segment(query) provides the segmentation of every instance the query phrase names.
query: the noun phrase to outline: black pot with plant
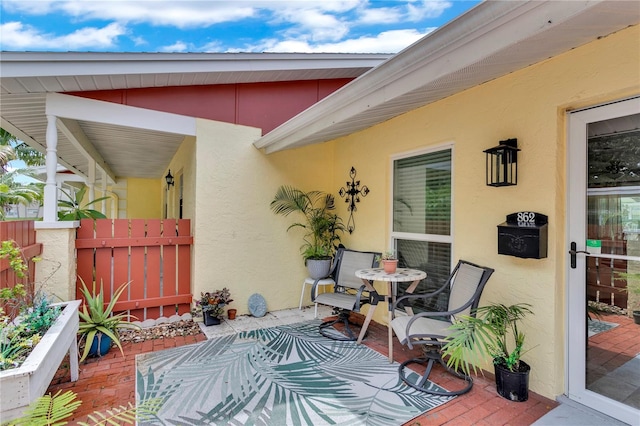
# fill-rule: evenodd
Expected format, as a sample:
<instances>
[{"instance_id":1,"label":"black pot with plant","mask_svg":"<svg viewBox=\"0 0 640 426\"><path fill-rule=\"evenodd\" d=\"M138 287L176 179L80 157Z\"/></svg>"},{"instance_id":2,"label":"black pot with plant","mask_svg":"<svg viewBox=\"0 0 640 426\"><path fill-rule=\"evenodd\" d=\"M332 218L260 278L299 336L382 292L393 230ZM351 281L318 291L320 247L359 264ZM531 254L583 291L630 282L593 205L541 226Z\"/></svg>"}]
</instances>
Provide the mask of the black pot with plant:
<instances>
[{"instance_id":1,"label":"black pot with plant","mask_svg":"<svg viewBox=\"0 0 640 426\"><path fill-rule=\"evenodd\" d=\"M477 367L483 360L486 355L492 356L493 360L497 390L500 395L513 401L526 401L528 397L528 389L530 366L520 359L523 353L525 335L518 327L519 323L527 315L532 313L529 304L523 303L509 306L501 304L493 304L477 308L476 317L464 316L458 319L450 328L452 332L448 337L448 342L443 348L443 356L447 357L447 364L454 369L460 369L469 375L472 368L475 373Z\"/></svg>"},{"instance_id":2,"label":"black pot with plant","mask_svg":"<svg viewBox=\"0 0 640 426\"><path fill-rule=\"evenodd\" d=\"M293 228L301 228L306 231L301 248L302 255L311 277L315 279L328 276L332 259L340 241L340 236L346 229L340 217L335 212L335 199L333 195L320 191L313 191L305 192L289 186L281 186L277 191L275 196L270 205L273 212L285 216L295 212L299 213L304 216L305 221L294 223L288 227L287 231Z\"/></svg>"},{"instance_id":3,"label":"black pot with plant","mask_svg":"<svg viewBox=\"0 0 640 426\"><path fill-rule=\"evenodd\" d=\"M203 316L203 321L206 326L221 324L221 317L224 311L224 308L233 301L229 289L225 287L221 290L217 290L212 292L201 292L201 296L199 300L196 301L197 308L201 309Z\"/></svg>"}]
</instances>

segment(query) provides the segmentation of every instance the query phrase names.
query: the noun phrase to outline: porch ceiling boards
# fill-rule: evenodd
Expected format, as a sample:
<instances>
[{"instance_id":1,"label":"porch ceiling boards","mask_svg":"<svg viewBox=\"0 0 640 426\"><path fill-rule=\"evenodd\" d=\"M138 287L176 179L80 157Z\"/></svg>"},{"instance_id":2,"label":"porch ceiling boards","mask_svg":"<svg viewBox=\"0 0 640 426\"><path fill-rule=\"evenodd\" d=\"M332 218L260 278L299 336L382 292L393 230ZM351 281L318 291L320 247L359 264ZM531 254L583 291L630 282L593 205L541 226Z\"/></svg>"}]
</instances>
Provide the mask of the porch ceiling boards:
<instances>
[{"instance_id":1,"label":"porch ceiling boards","mask_svg":"<svg viewBox=\"0 0 640 426\"><path fill-rule=\"evenodd\" d=\"M355 78L389 58L390 54L301 54L253 53L223 54L195 53L142 53L2 52L0 58L0 126L43 153L46 148L46 94L51 93L204 85ZM91 120L82 120L66 117L67 123L86 139L88 151L58 128L58 148L59 164L86 178L89 172L89 158L93 157L112 179L118 177L159 178L183 140L185 135ZM102 179L98 173L97 182Z\"/></svg>"}]
</instances>

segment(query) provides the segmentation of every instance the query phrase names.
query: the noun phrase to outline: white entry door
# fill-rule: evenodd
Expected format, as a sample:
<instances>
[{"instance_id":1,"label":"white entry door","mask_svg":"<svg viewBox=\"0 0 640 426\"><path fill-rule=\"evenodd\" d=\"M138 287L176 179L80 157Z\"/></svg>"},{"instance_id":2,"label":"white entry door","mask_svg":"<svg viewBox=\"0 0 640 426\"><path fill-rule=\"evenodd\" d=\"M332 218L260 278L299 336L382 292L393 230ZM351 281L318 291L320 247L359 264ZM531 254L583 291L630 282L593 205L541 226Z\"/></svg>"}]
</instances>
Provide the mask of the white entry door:
<instances>
[{"instance_id":1,"label":"white entry door","mask_svg":"<svg viewBox=\"0 0 640 426\"><path fill-rule=\"evenodd\" d=\"M632 425L640 425L640 325L635 325L632 318L625 312L634 306L640 310L640 297L627 288L640 285L640 97L569 113L568 166L568 281L567 295L568 311L567 338L567 394L571 399ZM614 314L597 314L593 311L605 308Z\"/></svg>"}]
</instances>

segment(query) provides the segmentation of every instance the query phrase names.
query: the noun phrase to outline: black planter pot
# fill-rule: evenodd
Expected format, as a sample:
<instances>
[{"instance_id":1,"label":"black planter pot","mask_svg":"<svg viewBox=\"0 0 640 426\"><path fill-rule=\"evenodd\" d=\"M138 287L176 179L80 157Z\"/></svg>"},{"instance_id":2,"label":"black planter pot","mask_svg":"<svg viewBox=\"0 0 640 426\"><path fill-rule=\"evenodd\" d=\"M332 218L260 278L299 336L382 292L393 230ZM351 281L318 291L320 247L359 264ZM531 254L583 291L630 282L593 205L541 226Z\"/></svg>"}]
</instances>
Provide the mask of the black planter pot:
<instances>
[{"instance_id":1,"label":"black planter pot","mask_svg":"<svg viewBox=\"0 0 640 426\"><path fill-rule=\"evenodd\" d=\"M504 366L499 364L494 364L496 384L498 394L503 397L512 401L523 402L528 399L528 390L530 366L524 362L520 360L520 371L512 372Z\"/></svg>"},{"instance_id":2,"label":"black planter pot","mask_svg":"<svg viewBox=\"0 0 640 426\"><path fill-rule=\"evenodd\" d=\"M632 312L634 321L636 325L637 324L640 325L640 310L637 310Z\"/></svg>"},{"instance_id":3,"label":"black planter pot","mask_svg":"<svg viewBox=\"0 0 640 426\"><path fill-rule=\"evenodd\" d=\"M218 325L222 322L221 321L220 318L211 316L208 311L204 312L203 313L203 318L205 326Z\"/></svg>"}]
</instances>

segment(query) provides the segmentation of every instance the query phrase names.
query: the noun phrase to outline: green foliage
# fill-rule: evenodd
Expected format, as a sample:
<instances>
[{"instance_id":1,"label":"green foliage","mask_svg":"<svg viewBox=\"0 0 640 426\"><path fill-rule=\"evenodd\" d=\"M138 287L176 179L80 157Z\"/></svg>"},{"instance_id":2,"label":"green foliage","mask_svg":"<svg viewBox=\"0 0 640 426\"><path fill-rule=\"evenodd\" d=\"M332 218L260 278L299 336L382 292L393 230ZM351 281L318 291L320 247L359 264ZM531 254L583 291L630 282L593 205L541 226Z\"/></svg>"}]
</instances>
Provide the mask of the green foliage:
<instances>
[{"instance_id":1,"label":"green foliage","mask_svg":"<svg viewBox=\"0 0 640 426\"><path fill-rule=\"evenodd\" d=\"M23 426L43 426L64 425L69 423L63 420L73 415L73 412L83 403L79 400L76 400L77 396L74 392L70 391L61 394L62 391L58 391L55 395L48 394L41 397L34 401L24 413L22 417L13 420L7 423L7 425Z\"/></svg>"},{"instance_id":2,"label":"green foliage","mask_svg":"<svg viewBox=\"0 0 640 426\"><path fill-rule=\"evenodd\" d=\"M45 156L40 152L35 149L30 147L5 130L0 127L0 148L11 148L14 153L14 158L23 161L28 167L45 165Z\"/></svg>"},{"instance_id":3,"label":"green foliage","mask_svg":"<svg viewBox=\"0 0 640 426\"><path fill-rule=\"evenodd\" d=\"M231 298L230 291L226 287L221 290L217 290L214 292L201 292L200 300L196 301L196 306L201 309L202 312L209 312L210 317L218 318L223 314L225 306L233 301Z\"/></svg>"},{"instance_id":4,"label":"green foliage","mask_svg":"<svg viewBox=\"0 0 640 426\"><path fill-rule=\"evenodd\" d=\"M58 212L58 217L60 221L70 221L88 218L93 219L107 218L104 214L96 210L88 208L89 206L107 199L110 197L102 197L86 203L82 206L81 203L86 193L87 187L82 187L79 191L71 193L71 194L61 189L60 190L69 200L59 200L58 205L61 208Z\"/></svg>"},{"instance_id":5,"label":"green foliage","mask_svg":"<svg viewBox=\"0 0 640 426\"><path fill-rule=\"evenodd\" d=\"M0 175L0 219L5 219L5 211L8 206L12 204L28 204L35 201L43 201L43 185L39 183L25 184L16 182L16 176L23 175L29 176L33 173L27 169L17 169L9 172L3 169Z\"/></svg>"},{"instance_id":6,"label":"green foliage","mask_svg":"<svg viewBox=\"0 0 640 426\"><path fill-rule=\"evenodd\" d=\"M341 218L333 212L335 208L335 200L333 195L318 191L305 192L288 186L281 186L277 191L275 196L270 205L272 212L286 216L295 212L302 214L305 219L305 223L296 222L288 227L287 231L293 228L301 228L306 231L301 248L301 252L304 259L325 259L333 256L340 240L340 233L346 230Z\"/></svg>"},{"instance_id":7,"label":"green foliage","mask_svg":"<svg viewBox=\"0 0 640 426\"><path fill-rule=\"evenodd\" d=\"M21 365L41 338L56 320L60 313L60 307L52 307L46 299L39 294L33 306L23 308L17 318L12 318L4 314L4 310L0 307L0 370L5 370L18 367Z\"/></svg>"},{"instance_id":8,"label":"green foliage","mask_svg":"<svg viewBox=\"0 0 640 426\"><path fill-rule=\"evenodd\" d=\"M396 260L397 258L396 254L394 250L386 250L388 251L384 251L381 255L376 256L376 261L379 262L383 260Z\"/></svg>"},{"instance_id":9,"label":"green foliage","mask_svg":"<svg viewBox=\"0 0 640 426\"><path fill-rule=\"evenodd\" d=\"M125 283L116 289L109 304L105 307L103 292L96 292L96 286L94 281L91 293L81 279L82 286L81 291L84 297L85 301L79 312L80 320L79 330L78 332L85 341L85 347L82 355L80 361L85 360L88 355L94 339L98 339L99 332L111 338L120 350L122 355L124 355L118 333L118 329L122 328L139 329L137 325L129 323L129 319L136 318L125 313L114 314L113 309L118 300L130 282Z\"/></svg>"},{"instance_id":10,"label":"green foliage","mask_svg":"<svg viewBox=\"0 0 640 426\"><path fill-rule=\"evenodd\" d=\"M83 402L77 399L77 394L72 391L59 391L54 395L48 394L35 400L25 412L23 416L3 424L7 426L45 426L64 425L68 423L65 419L70 418ZM102 412L97 411L87 416L90 422L77 422L81 426L135 424L137 420L143 421L149 419L159 411L162 401L158 399L152 399L142 402L137 409L131 402L126 406L111 408Z\"/></svg>"},{"instance_id":11,"label":"green foliage","mask_svg":"<svg viewBox=\"0 0 640 426\"><path fill-rule=\"evenodd\" d=\"M511 371L517 371L525 340L525 335L518 328L518 323L528 314L532 314L529 304L523 303L509 306L501 304L496 304L480 307L476 310L476 317L468 316L462 316L450 326L451 334L447 337L448 342L443 348L443 355L448 356L447 365L455 369L461 369L468 375L472 367L475 374L477 366L483 359L485 355L493 356L494 363L503 365ZM513 338L513 350L509 350L508 339Z\"/></svg>"}]
</instances>

